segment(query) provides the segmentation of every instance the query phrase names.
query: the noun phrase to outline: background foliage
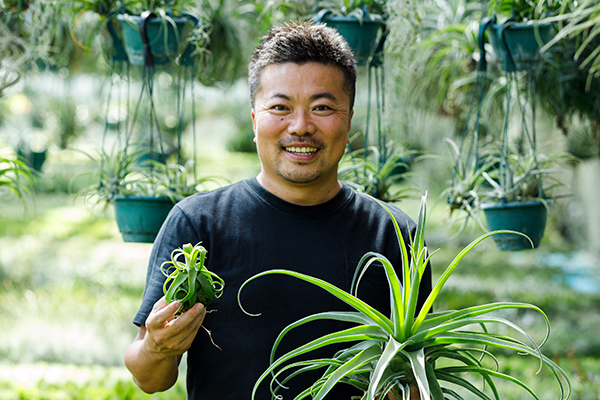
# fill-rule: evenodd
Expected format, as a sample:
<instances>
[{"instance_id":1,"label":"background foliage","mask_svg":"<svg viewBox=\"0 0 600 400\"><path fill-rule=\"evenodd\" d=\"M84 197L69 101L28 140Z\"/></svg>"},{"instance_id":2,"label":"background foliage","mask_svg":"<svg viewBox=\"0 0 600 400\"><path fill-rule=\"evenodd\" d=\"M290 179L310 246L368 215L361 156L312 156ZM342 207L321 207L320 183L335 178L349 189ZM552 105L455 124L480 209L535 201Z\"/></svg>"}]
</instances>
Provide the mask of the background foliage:
<instances>
[{"instance_id":1,"label":"background foliage","mask_svg":"<svg viewBox=\"0 0 600 400\"><path fill-rule=\"evenodd\" d=\"M72 13L66 22L53 19L66 14L64 2L25 1L29 9L15 15L14 1L0 0L0 154L12 154L23 144L31 152L46 152L46 160L26 210L18 199L0 191L0 390L1 399L183 399L183 383L161 395L145 396L133 384L122 363L123 353L138 331L130 322L141 300L150 245L122 243L110 209L93 208L74 194L89 183L83 174L92 170L94 165L75 149L92 153L101 146L104 132L110 145L119 141L132 105L125 100L127 91L137 94L140 89L140 72L132 68L129 75L116 75L110 60L110 41L105 32L87 37L105 18L86 12L75 27ZM593 91L584 91L590 76L573 58L577 38L569 37L545 53L545 64L534 72L538 83L540 140L553 150L567 150L588 161L570 168L562 177L573 194L552 204L549 226L540 248L532 252L500 253L490 241L477 247L450 279L435 308L450 309L496 301L521 301L535 304L547 313L553 329L545 350L571 374L574 386L573 399L600 399L600 319L600 284L596 278L600 256L597 207L598 151L598 80L591 80ZM400 149L449 157L444 138L458 139L464 125L479 59L476 37L479 22L487 11L485 2L470 0L390 0L386 3L389 29L385 52L385 88L384 131ZM195 81L196 138L192 134L192 119L185 120L183 155L189 158L194 148L199 151L198 170L202 175L220 175L234 182L254 175L260 169L254 148L244 67L252 47L271 24L312 13L316 2L307 0L267 1L204 0L208 11L223 24L214 29L218 41L233 38L238 47L215 41L214 46L234 53L236 58L227 58L227 52L207 55L204 74ZM427 242L430 248L442 248L436 257L441 265L481 231L477 226L456 237L445 198L434 200L445 188L451 172L432 158L423 158L409 164L411 174L394 182L394 191L429 195L431 202ZM493 142L502 121L505 76L490 50L484 107L483 136ZM173 93L178 75L167 68L156 73L155 88L161 99L160 120L169 144L175 140L177 115ZM368 81L366 68L360 69L352 135L361 138L367 125ZM536 369L529 360L511 357L501 361L530 379L542 399L551 398L550 376L532 376ZM540 335L541 322L525 313L507 316ZM416 215L418 201L407 197L399 205L411 215ZM521 399L521 392L502 387L507 399ZM65 379L53 381L52 370L58 367ZM88 50L74 43L71 33L80 41Z\"/></svg>"}]
</instances>

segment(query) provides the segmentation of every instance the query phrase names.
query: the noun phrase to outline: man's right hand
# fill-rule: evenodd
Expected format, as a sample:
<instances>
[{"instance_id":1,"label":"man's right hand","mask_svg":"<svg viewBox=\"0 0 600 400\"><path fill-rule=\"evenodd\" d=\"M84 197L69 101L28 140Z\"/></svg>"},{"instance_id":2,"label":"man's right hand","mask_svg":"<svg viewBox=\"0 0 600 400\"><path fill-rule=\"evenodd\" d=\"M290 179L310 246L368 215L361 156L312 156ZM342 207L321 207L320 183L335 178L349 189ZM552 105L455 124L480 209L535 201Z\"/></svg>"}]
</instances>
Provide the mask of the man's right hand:
<instances>
[{"instance_id":1,"label":"man's right hand","mask_svg":"<svg viewBox=\"0 0 600 400\"><path fill-rule=\"evenodd\" d=\"M180 305L177 301L168 305L163 297L155 303L145 325L140 327L137 337L127 350L125 357L125 363L132 375L135 383L146 393L152 393L166 390L173 386L177 380L178 368L181 357L190 347L204 319L206 311L203 305L199 303L195 305L189 310L176 318L174 315Z\"/></svg>"},{"instance_id":2,"label":"man's right hand","mask_svg":"<svg viewBox=\"0 0 600 400\"><path fill-rule=\"evenodd\" d=\"M174 356L180 356L189 349L204 319L206 312L205 307L200 303L195 304L191 309L180 315L176 318L174 315L181 304L177 302L167 304L164 297L155 303L151 312L146 321L145 327L144 344L146 348L150 353L159 358L166 358Z\"/></svg>"}]
</instances>

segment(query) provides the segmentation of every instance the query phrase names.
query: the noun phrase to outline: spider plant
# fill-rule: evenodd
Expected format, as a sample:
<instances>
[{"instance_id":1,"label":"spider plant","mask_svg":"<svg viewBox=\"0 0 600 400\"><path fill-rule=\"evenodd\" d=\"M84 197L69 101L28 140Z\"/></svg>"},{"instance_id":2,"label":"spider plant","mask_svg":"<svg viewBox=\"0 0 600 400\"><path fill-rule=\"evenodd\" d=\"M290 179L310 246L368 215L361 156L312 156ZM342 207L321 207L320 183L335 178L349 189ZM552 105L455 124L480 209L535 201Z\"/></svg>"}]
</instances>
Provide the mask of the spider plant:
<instances>
[{"instance_id":1,"label":"spider plant","mask_svg":"<svg viewBox=\"0 0 600 400\"><path fill-rule=\"evenodd\" d=\"M361 22L368 12L368 16L379 20L385 17L386 13L385 0L326 0L324 1L316 1L316 5L319 9L332 11L334 15L352 16L356 18Z\"/></svg>"},{"instance_id":2,"label":"spider plant","mask_svg":"<svg viewBox=\"0 0 600 400\"><path fill-rule=\"evenodd\" d=\"M132 188L140 179L140 175L136 173L138 169L136 165L137 161L144 152L139 148L132 151L118 151L108 152L104 149L100 150L96 156L80 151L83 154L96 164L95 168L89 173L83 174L80 177L86 177L93 182L77 194L84 197L89 200L94 204L102 203L107 206L116 199L117 196L132 194Z\"/></svg>"},{"instance_id":3,"label":"spider plant","mask_svg":"<svg viewBox=\"0 0 600 400\"><path fill-rule=\"evenodd\" d=\"M24 161L15 156L6 155L2 156L0 154L0 193L1 195L3 190L8 190L9 194L15 195L26 206L26 197L30 194L33 184L33 178L34 174Z\"/></svg>"},{"instance_id":4,"label":"spider plant","mask_svg":"<svg viewBox=\"0 0 600 400\"><path fill-rule=\"evenodd\" d=\"M175 15L188 11L196 3L192 0L125 0L123 2L125 7L135 14L140 14L145 11L151 11L161 16L168 15L166 14Z\"/></svg>"},{"instance_id":5,"label":"spider plant","mask_svg":"<svg viewBox=\"0 0 600 400\"><path fill-rule=\"evenodd\" d=\"M176 313L185 312L198 302L208 306L212 300L221 296L224 288L224 281L217 275L206 268L204 264L207 251L200 243L193 245L188 243L179 248L175 249L171 254L171 260L164 262L161 266L161 271L167 278L164 284L163 289L167 303L177 301L181 304Z\"/></svg>"},{"instance_id":6,"label":"spider plant","mask_svg":"<svg viewBox=\"0 0 600 400\"><path fill-rule=\"evenodd\" d=\"M456 235L461 234L467 226L470 220L483 227L479 215L479 206L484 196L482 192L482 187L486 182L484 172L491 170L497 165L497 161L492 155L488 146L478 146L476 158L473 154L471 157L461 156L460 147L451 139L447 138L446 141L451 153L450 159L436 155L431 155L423 156L423 158L432 158L445 164L452 172L452 177L448 183L448 187L442 191L439 198L445 198L450 208L450 216L449 225L452 226L459 221L462 221Z\"/></svg>"},{"instance_id":7,"label":"spider plant","mask_svg":"<svg viewBox=\"0 0 600 400\"><path fill-rule=\"evenodd\" d=\"M567 173L565 166L577 162L577 158L566 152L560 152L545 154L533 149L524 152L510 145L508 155L504 156L498 152L494 164L500 167L494 170L485 171L481 173L492 189L484 193L486 201L493 202L508 202L527 201L537 199L550 199L561 196L552 193L557 188L564 187L564 183L556 175Z\"/></svg>"},{"instance_id":8,"label":"spider plant","mask_svg":"<svg viewBox=\"0 0 600 400\"><path fill-rule=\"evenodd\" d=\"M154 190L151 192L156 196L165 196L176 202L196 193L205 191L230 183L224 178L214 176L199 178L196 177L195 166L193 160L189 160L184 164L165 164L152 160L150 162L151 168L144 172L147 178L147 182L154 182Z\"/></svg>"},{"instance_id":9,"label":"spider plant","mask_svg":"<svg viewBox=\"0 0 600 400\"><path fill-rule=\"evenodd\" d=\"M300 394L297 398L322 399L336 383L350 384L364 391L363 400L373 400L390 393L397 399L409 399L411 386L417 386L421 399L442 400L446 398L463 399L464 394L456 392L458 387L477 399L500 399L494 379L503 379L514 383L537 399L536 395L528 385L519 379L499 370L499 364L490 349L508 350L533 357L539 361L540 369L546 364L557 379L561 399L567 399L571 389L568 377L558 365L542 353L540 348L549 336L549 322L544 312L534 305L514 302L500 302L474 306L462 309L432 312L432 307L438 295L462 259L481 241L497 233L513 233L509 231L488 232L472 242L459 253L442 274L421 308L417 310L417 296L422 276L431 257L424 243L424 232L426 217L426 196L423 196L414 237L409 244L404 242L397 222L386 207L395 227L403 262L401 279L386 256L372 252L365 254L356 270L352 286L354 295L316 278L284 269L265 271L250 278L242 285L238 294L253 280L269 274L284 274L314 284L346 303L356 311L345 312L325 312L305 317L287 326L276 339L271 352L271 364L255 383L252 399L258 386L270 376L273 398L295 376L309 370L324 369L323 376ZM391 315L387 317L355 296L364 270L373 265L383 266L386 274L390 291ZM344 321L355 326L323 336L276 358L277 348L291 330L311 322L326 319ZM510 309L535 311L544 320L548 329L540 345L519 326L495 313ZM294 361L298 357L333 343L342 344L347 343L349 347L338 352L330 358ZM468 375L479 376L492 393L491 397L468 379ZM510 329L523 337L493 331L492 326ZM453 384L453 388L447 387L446 383Z\"/></svg>"},{"instance_id":10,"label":"spider plant","mask_svg":"<svg viewBox=\"0 0 600 400\"><path fill-rule=\"evenodd\" d=\"M393 144L393 142L389 142L381 151L377 146L373 146L348 152L344 155L338 175L340 180L359 191L371 195L376 198L387 202L392 201L398 201L409 196L410 189L398 189L396 185L409 176L409 167L408 162L415 155L415 151L406 150L403 146Z\"/></svg>"},{"instance_id":11,"label":"spider plant","mask_svg":"<svg viewBox=\"0 0 600 400\"><path fill-rule=\"evenodd\" d=\"M490 0L486 5L486 6L490 13L513 18L515 21L522 22L541 19L547 15L553 14L559 11L569 0L566 2L563 0Z\"/></svg>"},{"instance_id":12,"label":"spider plant","mask_svg":"<svg viewBox=\"0 0 600 400\"><path fill-rule=\"evenodd\" d=\"M600 51L597 46L598 38L600 38L600 3L594 0L584 0L582 1L565 1L564 7L561 7L561 15L549 19L549 21L559 21L561 24L561 28L557 35L544 47L544 50L555 45L566 38L572 39L576 39L577 45L577 50L575 56L575 60L580 62L580 68L588 70L588 77L586 89L589 90L593 79L600 77Z\"/></svg>"}]
</instances>

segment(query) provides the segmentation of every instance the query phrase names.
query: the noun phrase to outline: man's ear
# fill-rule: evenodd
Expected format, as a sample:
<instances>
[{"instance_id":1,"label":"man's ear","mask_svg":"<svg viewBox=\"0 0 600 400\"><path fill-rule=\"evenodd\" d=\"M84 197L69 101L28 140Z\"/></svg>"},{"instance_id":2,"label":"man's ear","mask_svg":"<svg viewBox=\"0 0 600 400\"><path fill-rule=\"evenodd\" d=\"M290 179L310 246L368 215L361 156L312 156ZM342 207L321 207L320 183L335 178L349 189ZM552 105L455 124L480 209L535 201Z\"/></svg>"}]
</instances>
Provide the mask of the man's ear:
<instances>
[{"instance_id":1,"label":"man's ear","mask_svg":"<svg viewBox=\"0 0 600 400\"><path fill-rule=\"evenodd\" d=\"M351 129L351 125L354 112L353 108L350 112L348 126L348 132L347 143L350 143L350 137L349 133Z\"/></svg>"},{"instance_id":2,"label":"man's ear","mask_svg":"<svg viewBox=\"0 0 600 400\"><path fill-rule=\"evenodd\" d=\"M256 143L256 119L255 113L253 107L251 110L251 116L253 128L254 135L253 142Z\"/></svg>"}]
</instances>

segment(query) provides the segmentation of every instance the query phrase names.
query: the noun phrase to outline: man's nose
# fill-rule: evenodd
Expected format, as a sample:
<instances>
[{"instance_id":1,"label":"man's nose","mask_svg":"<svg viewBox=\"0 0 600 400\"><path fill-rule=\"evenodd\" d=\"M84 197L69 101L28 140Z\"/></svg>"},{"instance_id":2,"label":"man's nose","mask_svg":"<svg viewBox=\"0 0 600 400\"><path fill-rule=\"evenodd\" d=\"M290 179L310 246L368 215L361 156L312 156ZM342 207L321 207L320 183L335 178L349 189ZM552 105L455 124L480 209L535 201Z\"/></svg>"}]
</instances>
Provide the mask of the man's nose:
<instances>
[{"instance_id":1,"label":"man's nose","mask_svg":"<svg viewBox=\"0 0 600 400\"><path fill-rule=\"evenodd\" d=\"M305 110L295 110L291 117L290 122L288 126L288 132L293 135L303 136L306 135L311 135L315 133L316 127L309 112Z\"/></svg>"}]
</instances>

